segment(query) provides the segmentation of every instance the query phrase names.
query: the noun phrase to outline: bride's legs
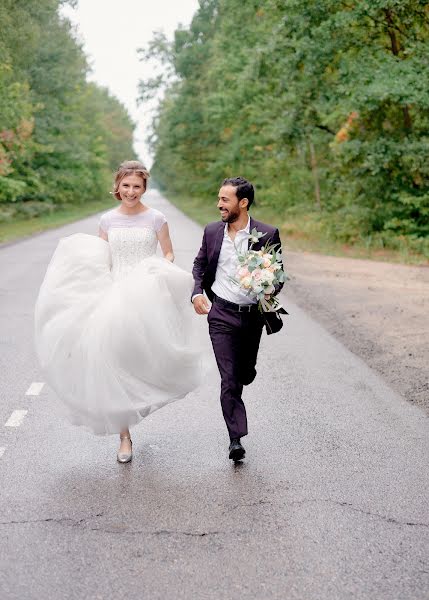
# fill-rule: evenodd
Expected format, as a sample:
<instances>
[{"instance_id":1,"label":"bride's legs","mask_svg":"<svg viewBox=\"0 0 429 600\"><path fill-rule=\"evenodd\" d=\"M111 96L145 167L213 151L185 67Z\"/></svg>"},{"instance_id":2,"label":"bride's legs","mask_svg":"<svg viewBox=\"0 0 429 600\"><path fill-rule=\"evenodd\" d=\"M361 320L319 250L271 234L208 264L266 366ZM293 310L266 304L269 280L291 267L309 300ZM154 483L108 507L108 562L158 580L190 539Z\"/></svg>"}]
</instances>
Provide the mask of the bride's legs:
<instances>
[{"instance_id":1,"label":"bride's legs","mask_svg":"<svg viewBox=\"0 0 429 600\"><path fill-rule=\"evenodd\" d=\"M125 429L120 432L120 446L118 452L118 462L129 462L132 457L132 445L130 433L129 429Z\"/></svg>"}]
</instances>

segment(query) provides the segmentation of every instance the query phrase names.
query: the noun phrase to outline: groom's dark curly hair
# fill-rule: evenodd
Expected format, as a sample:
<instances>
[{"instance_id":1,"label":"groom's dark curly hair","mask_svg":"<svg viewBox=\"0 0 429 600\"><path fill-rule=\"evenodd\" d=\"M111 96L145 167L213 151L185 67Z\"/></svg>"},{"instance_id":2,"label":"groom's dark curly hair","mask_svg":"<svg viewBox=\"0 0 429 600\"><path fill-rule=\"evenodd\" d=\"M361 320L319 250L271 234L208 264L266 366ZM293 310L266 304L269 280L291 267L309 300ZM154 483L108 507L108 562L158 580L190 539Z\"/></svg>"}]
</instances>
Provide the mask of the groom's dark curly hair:
<instances>
[{"instance_id":1,"label":"groom's dark curly hair","mask_svg":"<svg viewBox=\"0 0 429 600\"><path fill-rule=\"evenodd\" d=\"M247 208L249 209L254 201L255 192L252 183L242 177L236 177L232 178L228 178L223 180L222 186L230 185L236 188L236 194L238 199L240 200L244 198L248 198L248 203Z\"/></svg>"}]
</instances>

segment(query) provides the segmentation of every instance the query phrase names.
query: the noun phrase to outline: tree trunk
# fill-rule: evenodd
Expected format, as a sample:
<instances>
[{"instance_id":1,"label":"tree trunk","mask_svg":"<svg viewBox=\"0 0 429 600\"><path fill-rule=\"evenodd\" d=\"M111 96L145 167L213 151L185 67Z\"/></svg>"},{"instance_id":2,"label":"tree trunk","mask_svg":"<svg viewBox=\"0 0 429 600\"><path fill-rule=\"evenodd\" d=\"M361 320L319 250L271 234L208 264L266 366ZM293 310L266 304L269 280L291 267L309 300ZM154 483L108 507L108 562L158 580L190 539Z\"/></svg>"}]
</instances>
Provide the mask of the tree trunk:
<instances>
[{"instance_id":1,"label":"tree trunk","mask_svg":"<svg viewBox=\"0 0 429 600\"><path fill-rule=\"evenodd\" d=\"M311 168L313 176L314 181L314 185L315 199L316 205L319 211L321 210L320 186L319 179L317 160L314 145L310 137L309 139L309 145L311 161Z\"/></svg>"},{"instance_id":2,"label":"tree trunk","mask_svg":"<svg viewBox=\"0 0 429 600\"><path fill-rule=\"evenodd\" d=\"M393 27L393 19L391 10L387 9L385 12L386 18L388 25L388 33L390 38L391 44L391 49L393 54L397 57L399 54L400 49L399 42L397 38L396 32ZM409 108L408 104L402 107L404 119L404 125L406 130L411 130L412 126L412 122Z\"/></svg>"}]
</instances>

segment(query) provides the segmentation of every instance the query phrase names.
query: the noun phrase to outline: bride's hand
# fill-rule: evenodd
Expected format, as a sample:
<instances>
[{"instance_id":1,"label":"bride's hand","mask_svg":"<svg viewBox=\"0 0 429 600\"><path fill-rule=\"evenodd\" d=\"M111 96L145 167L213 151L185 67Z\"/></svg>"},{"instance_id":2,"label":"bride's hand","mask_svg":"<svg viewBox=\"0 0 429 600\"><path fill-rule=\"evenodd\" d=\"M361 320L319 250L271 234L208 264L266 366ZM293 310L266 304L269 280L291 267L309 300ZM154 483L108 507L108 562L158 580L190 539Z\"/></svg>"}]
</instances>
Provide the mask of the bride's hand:
<instances>
[{"instance_id":1,"label":"bride's hand","mask_svg":"<svg viewBox=\"0 0 429 600\"><path fill-rule=\"evenodd\" d=\"M165 259L172 263L174 262L174 258L175 258L173 253L172 251L167 253L164 256Z\"/></svg>"}]
</instances>

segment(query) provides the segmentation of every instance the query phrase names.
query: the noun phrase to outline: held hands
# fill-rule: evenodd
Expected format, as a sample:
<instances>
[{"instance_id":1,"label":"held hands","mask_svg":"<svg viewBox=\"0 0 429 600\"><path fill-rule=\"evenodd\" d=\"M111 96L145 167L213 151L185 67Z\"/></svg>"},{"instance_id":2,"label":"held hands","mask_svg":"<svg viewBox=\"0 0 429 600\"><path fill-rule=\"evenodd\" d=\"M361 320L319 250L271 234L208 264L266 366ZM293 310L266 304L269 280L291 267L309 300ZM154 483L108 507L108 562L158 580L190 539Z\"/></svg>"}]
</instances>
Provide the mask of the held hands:
<instances>
[{"instance_id":1,"label":"held hands","mask_svg":"<svg viewBox=\"0 0 429 600\"><path fill-rule=\"evenodd\" d=\"M197 314L201 315L208 314L210 309L208 302L204 295L198 295L194 298L193 303L194 309Z\"/></svg>"}]
</instances>

